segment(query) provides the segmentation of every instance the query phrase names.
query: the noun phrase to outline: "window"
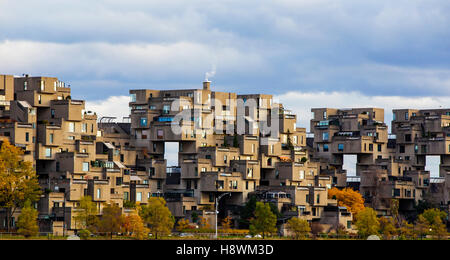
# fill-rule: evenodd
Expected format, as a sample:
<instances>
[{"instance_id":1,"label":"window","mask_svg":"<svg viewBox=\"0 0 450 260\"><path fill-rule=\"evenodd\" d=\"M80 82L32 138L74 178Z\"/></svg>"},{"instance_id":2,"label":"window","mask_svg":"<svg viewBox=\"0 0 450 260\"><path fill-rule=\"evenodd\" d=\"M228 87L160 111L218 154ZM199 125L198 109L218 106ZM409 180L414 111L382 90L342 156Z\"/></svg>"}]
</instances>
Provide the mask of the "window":
<instances>
[{"instance_id":1,"label":"window","mask_svg":"<svg viewBox=\"0 0 450 260\"><path fill-rule=\"evenodd\" d=\"M84 172L88 172L89 170L89 163L87 162L83 162L83 170Z\"/></svg>"},{"instance_id":2,"label":"window","mask_svg":"<svg viewBox=\"0 0 450 260\"><path fill-rule=\"evenodd\" d=\"M373 151L373 144L369 144L369 151Z\"/></svg>"},{"instance_id":3,"label":"window","mask_svg":"<svg viewBox=\"0 0 450 260\"><path fill-rule=\"evenodd\" d=\"M71 132L75 132L75 123L73 122L69 122L69 126L68 124L69 128L69 130L67 131Z\"/></svg>"},{"instance_id":4,"label":"window","mask_svg":"<svg viewBox=\"0 0 450 260\"><path fill-rule=\"evenodd\" d=\"M253 175L253 168L248 168L247 171L247 177L252 177Z\"/></svg>"},{"instance_id":5,"label":"window","mask_svg":"<svg viewBox=\"0 0 450 260\"><path fill-rule=\"evenodd\" d=\"M323 113L323 118L324 120L327 119L327 113L325 110Z\"/></svg>"},{"instance_id":6,"label":"window","mask_svg":"<svg viewBox=\"0 0 450 260\"><path fill-rule=\"evenodd\" d=\"M300 170L299 173L299 177L302 181L305 177L305 171L304 170Z\"/></svg>"},{"instance_id":7,"label":"window","mask_svg":"<svg viewBox=\"0 0 450 260\"><path fill-rule=\"evenodd\" d=\"M127 201L129 200L129 193L126 191L124 191L124 200Z\"/></svg>"},{"instance_id":8,"label":"window","mask_svg":"<svg viewBox=\"0 0 450 260\"><path fill-rule=\"evenodd\" d=\"M24 84L23 88L24 86L24 90L27 90L27 86L28 84L25 80Z\"/></svg>"},{"instance_id":9,"label":"window","mask_svg":"<svg viewBox=\"0 0 450 260\"><path fill-rule=\"evenodd\" d=\"M146 117L142 117L141 119L140 117L140 126L142 126L146 127L147 125L147 118Z\"/></svg>"},{"instance_id":10,"label":"window","mask_svg":"<svg viewBox=\"0 0 450 260\"><path fill-rule=\"evenodd\" d=\"M40 87L41 91L44 91L45 89L45 81L41 80L40 83Z\"/></svg>"},{"instance_id":11,"label":"window","mask_svg":"<svg viewBox=\"0 0 450 260\"><path fill-rule=\"evenodd\" d=\"M328 132L324 132L323 135L323 139L324 141L328 141L329 139L329 133Z\"/></svg>"},{"instance_id":12,"label":"window","mask_svg":"<svg viewBox=\"0 0 450 260\"><path fill-rule=\"evenodd\" d=\"M338 144L338 151L343 152L344 150L344 144Z\"/></svg>"},{"instance_id":13,"label":"window","mask_svg":"<svg viewBox=\"0 0 450 260\"><path fill-rule=\"evenodd\" d=\"M29 142L29 134L27 131L25 134L25 141L28 142Z\"/></svg>"},{"instance_id":14,"label":"window","mask_svg":"<svg viewBox=\"0 0 450 260\"><path fill-rule=\"evenodd\" d=\"M136 202L141 202L142 200L142 192L137 192L136 195Z\"/></svg>"},{"instance_id":15,"label":"window","mask_svg":"<svg viewBox=\"0 0 450 260\"><path fill-rule=\"evenodd\" d=\"M382 150L382 145L380 144L378 144L378 152L381 152Z\"/></svg>"},{"instance_id":16,"label":"window","mask_svg":"<svg viewBox=\"0 0 450 260\"><path fill-rule=\"evenodd\" d=\"M48 159L49 158L53 155L52 154L51 148L46 148L45 151L45 155Z\"/></svg>"},{"instance_id":17,"label":"window","mask_svg":"<svg viewBox=\"0 0 450 260\"><path fill-rule=\"evenodd\" d=\"M42 100L41 95L38 95L38 102L40 105Z\"/></svg>"},{"instance_id":18,"label":"window","mask_svg":"<svg viewBox=\"0 0 450 260\"><path fill-rule=\"evenodd\" d=\"M396 118L396 113L393 113L393 119L395 122Z\"/></svg>"},{"instance_id":19,"label":"window","mask_svg":"<svg viewBox=\"0 0 450 260\"><path fill-rule=\"evenodd\" d=\"M326 152L329 150L328 144L324 144L323 147L323 151Z\"/></svg>"},{"instance_id":20,"label":"window","mask_svg":"<svg viewBox=\"0 0 450 260\"><path fill-rule=\"evenodd\" d=\"M83 123L82 126L82 132L87 132L87 123Z\"/></svg>"},{"instance_id":21,"label":"window","mask_svg":"<svg viewBox=\"0 0 450 260\"><path fill-rule=\"evenodd\" d=\"M101 189L99 188L97 188L96 198L99 199L101 198Z\"/></svg>"},{"instance_id":22,"label":"window","mask_svg":"<svg viewBox=\"0 0 450 260\"><path fill-rule=\"evenodd\" d=\"M164 105L163 108L163 114L169 114L170 110L170 105Z\"/></svg>"},{"instance_id":23,"label":"window","mask_svg":"<svg viewBox=\"0 0 450 260\"><path fill-rule=\"evenodd\" d=\"M321 203L320 202L320 194L317 194L316 201L317 204Z\"/></svg>"},{"instance_id":24,"label":"window","mask_svg":"<svg viewBox=\"0 0 450 260\"><path fill-rule=\"evenodd\" d=\"M54 134L53 133L49 135L49 143L52 144L53 144L54 140Z\"/></svg>"},{"instance_id":25,"label":"window","mask_svg":"<svg viewBox=\"0 0 450 260\"><path fill-rule=\"evenodd\" d=\"M54 85L54 91L56 91L57 87L57 82L55 80Z\"/></svg>"},{"instance_id":26,"label":"window","mask_svg":"<svg viewBox=\"0 0 450 260\"><path fill-rule=\"evenodd\" d=\"M130 94L130 101L132 102L136 102L136 94Z\"/></svg>"},{"instance_id":27,"label":"window","mask_svg":"<svg viewBox=\"0 0 450 260\"><path fill-rule=\"evenodd\" d=\"M407 112L405 112L405 120L408 120L409 118L409 113Z\"/></svg>"}]
</instances>

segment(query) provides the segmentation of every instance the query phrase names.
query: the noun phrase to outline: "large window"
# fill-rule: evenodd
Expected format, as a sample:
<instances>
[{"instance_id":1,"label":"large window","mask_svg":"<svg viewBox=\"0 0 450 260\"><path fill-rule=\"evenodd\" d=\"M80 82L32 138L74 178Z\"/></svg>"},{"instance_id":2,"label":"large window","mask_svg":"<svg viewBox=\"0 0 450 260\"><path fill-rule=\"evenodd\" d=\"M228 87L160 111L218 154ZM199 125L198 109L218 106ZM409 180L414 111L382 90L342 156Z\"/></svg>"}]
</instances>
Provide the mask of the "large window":
<instances>
[{"instance_id":1,"label":"large window","mask_svg":"<svg viewBox=\"0 0 450 260\"><path fill-rule=\"evenodd\" d=\"M130 94L130 101L132 102L136 102L136 94Z\"/></svg>"}]
</instances>

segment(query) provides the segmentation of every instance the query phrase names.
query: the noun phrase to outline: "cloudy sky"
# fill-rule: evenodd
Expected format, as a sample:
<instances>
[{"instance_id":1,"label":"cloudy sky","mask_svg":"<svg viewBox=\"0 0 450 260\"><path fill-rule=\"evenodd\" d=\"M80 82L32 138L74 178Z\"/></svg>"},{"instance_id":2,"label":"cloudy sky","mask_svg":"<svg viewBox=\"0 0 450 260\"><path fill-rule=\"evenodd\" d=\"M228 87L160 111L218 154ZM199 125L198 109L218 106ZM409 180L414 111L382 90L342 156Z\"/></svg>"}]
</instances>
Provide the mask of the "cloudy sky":
<instances>
[{"instance_id":1,"label":"cloudy sky","mask_svg":"<svg viewBox=\"0 0 450 260\"><path fill-rule=\"evenodd\" d=\"M392 107L414 106L429 107L449 106L450 86L450 2L445 0L398 0L394 1L370 0L279 0L275 1L255 0L240 1L230 0L217 1L197 0L133 0L63 1L0 0L0 73L19 75L23 74L55 76L71 85L74 97L86 99L90 107L103 115L127 115L128 89L145 88L165 89L178 88L199 88L208 71L216 70L211 79L215 90L245 93L268 93L276 95L285 104L299 113L299 125L307 127L310 107L334 106L338 107L363 106L386 107L389 118Z\"/></svg>"},{"instance_id":2,"label":"cloudy sky","mask_svg":"<svg viewBox=\"0 0 450 260\"><path fill-rule=\"evenodd\" d=\"M71 85L74 98L88 100L88 108L96 111L101 115L126 116L128 112L128 90L140 88L166 89L181 88L200 88L206 72L215 71L209 78L215 90L245 93L259 93L274 94L278 100L299 114L299 126L308 127L311 107L343 107L372 106L386 108L386 122L392 119L391 109L404 107L433 108L450 107L450 0L279 0L275 1L259 0L220 0L216 1L200 0L99 0L95 1L79 0L0 0L0 73L18 75L27 73L32 75L55 76Z\"/></svg>"}]
</instances>

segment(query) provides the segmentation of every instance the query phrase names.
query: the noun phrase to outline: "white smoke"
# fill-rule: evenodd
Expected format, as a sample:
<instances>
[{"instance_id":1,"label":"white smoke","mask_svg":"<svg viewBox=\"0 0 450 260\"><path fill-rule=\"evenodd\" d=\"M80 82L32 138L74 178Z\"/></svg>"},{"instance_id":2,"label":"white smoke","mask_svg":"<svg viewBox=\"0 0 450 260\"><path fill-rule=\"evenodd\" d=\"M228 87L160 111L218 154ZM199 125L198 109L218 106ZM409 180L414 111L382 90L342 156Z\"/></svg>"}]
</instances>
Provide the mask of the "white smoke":
<instances>
[{"instance_id":1,"label":"white smoke","mask_svg":"<svg viewBox=\"0 0 450 260\"><path fill-rule=\"evenodd\" d=\"M214 65L216 64L212 65L212 67L211 71L205 73L205 81L209 81L209 78L214 77L216 73L216 65Z\"/></svg>"}]
</instances>

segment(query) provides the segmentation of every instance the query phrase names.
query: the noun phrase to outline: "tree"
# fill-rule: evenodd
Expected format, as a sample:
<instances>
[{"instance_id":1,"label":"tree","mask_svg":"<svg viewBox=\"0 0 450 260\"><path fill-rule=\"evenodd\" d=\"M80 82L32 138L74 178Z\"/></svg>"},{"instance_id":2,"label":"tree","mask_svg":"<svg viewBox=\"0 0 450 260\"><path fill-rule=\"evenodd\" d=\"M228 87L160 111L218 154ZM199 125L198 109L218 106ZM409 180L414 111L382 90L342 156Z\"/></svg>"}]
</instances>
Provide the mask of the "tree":
<instances>
[{"instance_id":1,"label":"tree","mask_svg":"<svg viewBox=\"0 0 450 260\"><path fill-rule=\"evenodd\" d=\"M177 224L176 230L180 232L181 232L189 228L189 225L190 223L188 219L180 219Z\"/></svg>"},{"instance_id":2,"label":"tree","mask_svg":"<svg viewBox=\"0 0 450 260\"><path fill-rule=\"evenodd\" d=\"M18 233L25 236L26 238L37 235L38 233L39 228L37 223L38 211L34 208L31 205L31 204L30 200L26 201L24 206L22 209L21 215L19 216L17 224L18 229Z\"/></svg>"},{"instance_id":3,"label":"tree","mask_svg":"<svg viewBox=\"0 0 450 260\"><path fill-rule=\"evenodd\" d=\"M416 235L416 234L414 231L414 225L406 221L402 221L400 224L399 233L399 239L414 239Z\"/></svg>"},{"instance_id":4,"label":"tree","mask_svg":"<svg viewBox=\"0 0 450 260\"><path fill-rule=\"evenodd\" d=\"M255 217L250 221L250 232L253 234L257 234L261 233L264 240L266 234L268 234L276 232L276 223L277 219L275 215L272 211L269 204L261 202L256 202L256 206L254 214Z\"/></svg>"},{"instance_id":5,"label":"tree","mask_svg":"<svg viewBox=\"0 0 450 260\"><path fill-rule=\"evenodd\" d=\"M429 225L428 221L422 216L424 215L419 215L417 220L416 223L416 227L415 231L418 236L422 239L424 237L428 234L430 228Z\"/></svg>"},{"instance_id":6,"label":"tree","mask_svg":"<svg viewBox=\"0 0 450 260\"><path fill-rule=\"evenodd\" d=\"M378 219L380 226L380 232L384 237L384 239L390 240L394 234L395 235L397 232L397 230L395 226L395 220L391 218L383 217L382 217Z\"/></svg>"},{"instance_id":7,"label":"tree","mask_svg":"<svg viewBox=\"0 0 450 260\"><path fill-rule=\"evenodd\" d=\"M143 206L139 212L139 214L148 226L150 230L155 236L156 239L158 239L158 235L165 235L170 233L174 225L174 219L170 211L166 206L166 202L163 198L159 197L152 197L148 200L148 204Z\"/></svg>"},{"instance_id":8,"label":"tree","mask_svg":"<svg viewBox=\"0 0 450 260\"><path fill-rule=\"evenodd\" d=\"M1 145L0 154L0 208L6 208L7 230L10 231L11 227L11 218L18 208L24 207L26 201L30 201L32 203L38 201L41 191L37 178L35 170L34 170L31 162L24 161L22 158L24 151L20 148L10 144L6 139Z\"/></svg>"},{"instance_id":9,"label":"tree","mask_svg":"<svg viewBox=\"0 0 450 260\"><path fill-rule=\"evenodd\" d=\"M294 238L298 240L298 239L302 239L306 238L306 237L311 230L309 223L306 220L298 218L299 217L292 217L287 223L287 228L294 234Z\"/></svg>"},{"instance_id":10,"label":"tree","mask_svg":"<svg viewBox=\"0 0 450 260\"><path fill-rule=\"evenodd\" d=\"M229 232L231 229L231 220L232 220L230 216L227 216L227 217L223 219L221 223L222 225L222 230L225 232Z\"/></svg>"},{"instance_id":11,"label":"tree","mask_svg":"<svg viewBox=\"0 0 450 260\"><path fill-rule=\"evenodd\" d=\"M123 230L126 234L130 234L135 238L139 240L144 240L148 235L149 229L145 227L144 223L142 219L137 213L134 213L124 217L122 226Z\"/></svg>"},{"instance_id":12,"label":"tree","mask_svg":"<svg viewBox=\"0 0 450 260\"><path fill-rule=\"evenodd\" d=\"M115 204L107 204L103 209L103 213L99 222L99 231L103 233L109 233L110 235L111 240L113 236L113 234L120 232L122 227L123 222L122 211L120 207Z\"/></svg>"},{"instance_id":13,"label":"tree","mask_svg":"<svg viewBox=\"0 0 450 260\"><path fill-rule=\"evenodd\" d=\"M251 219L254 218L254 213L256 208L257 198L257 197L253 195L248 200L240 212L240 217L239 221L240 227L245 229L249 228L250 222ZM270 208L272 212L273 213L274 213L276 217L281 217L282 214L279 211L275 204L269 202Z\"/></svg>"},{"instance_id":14,"label":"tree","mask_svg":"<svg viewBox=\"0 0 450 260\"><path fill-rule=\"evenodd\" d=\"M201 216L200 215L199 227L202 229L210 229L210 225L208 221L205 217Z\"/></svg>"},{"instance_id":15,"label":"tree","mask_svg":"<svg viewBox=\"0 0 450 260\"><path fill-rule=\"evenodd\" d=\"M436 222L442 222L446 219L447 215L444 211L440 211L440 210L436 208L432 208L424 211L421 215L426 219L430 226L436 224Z\"/></svg>"},{"instance_id":16,"label":"tree","mask_svg":"<svg viewBox=\"0 0 450 260\"><path fill-rule=\"evenodd\" d=\"M336 199L338 203L338 206L343 206L345 207L355 216L361 211L364 209L364 200L361 194L358 192L350 188L345 188L341 190L337 188L333 187L333 188L328 190L328 198L331 199Z\"/></svg>"},{"instance_id":17,"label":"tree","mask_svg":"<svg viewBox=\"0 0 450 260\"><path fill-rule=\"evenodd\" d=\"M356 215L356 219L355 226L357 227L358 233L361 237L366 238L371 235L379 234L378 233L379 228L380 230L380 224L377 218L376 213L372 208L366 207L365 209L361 211Z\"/></svg>"},{"instance_id":18,"label":"tree","mask_svg":"<svg viewBox=\"0 0 450 260\"><path fill-rule=\"evenodd\" d=\"M441 218L439 216L435 216L435 217L432 225L431 223L431 234L435 239L439 239L440 240L447 237L448 235L447 229L445 224L443 223Z\"/></svg>"},{"instance_id":19,"label":"tree","mask_svg":"<svg viewBox=\"0 0 450 260\"><path fill-rule=\"evenodd\" d=\"M96 203L93 202L91 197L89 196L85 196L81 198L79 206L77 208L77 214L74 218L76 225L77 229L87 229L91 232L96 232L96 228L98 223L97 213L98 214Z\"/></svg>"}]
</instances>

